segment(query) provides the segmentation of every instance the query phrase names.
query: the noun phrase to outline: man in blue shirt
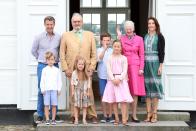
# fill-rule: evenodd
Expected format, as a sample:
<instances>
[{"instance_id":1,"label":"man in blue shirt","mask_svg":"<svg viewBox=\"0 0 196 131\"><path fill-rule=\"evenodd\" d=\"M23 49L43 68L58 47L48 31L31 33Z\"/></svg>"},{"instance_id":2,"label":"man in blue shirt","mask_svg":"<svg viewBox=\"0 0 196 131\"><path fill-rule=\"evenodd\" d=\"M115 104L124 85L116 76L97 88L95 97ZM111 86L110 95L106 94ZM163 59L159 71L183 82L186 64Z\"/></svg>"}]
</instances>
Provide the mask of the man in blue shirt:
<instances>
[{"instance_id":1,"label":"man in blue shirt","mask_svg":"<svg viewBox=\"0 0 196 131\"><path fill-rule=\"evenodd\" d=\"M58 67L59 57L59 52L60 42L61 36L53 31L54 29L55 24L55 20L54 17L50 16L46 16L44 20L45 31L40 34L36 36L33 42L32 48L31 52L33 56L37 59L38 63L37 69L38 85L38 93L37 108L38 118L36 122L36 123L40 123L43 119L44 115L44 110L43 95L41 92L40 85L42 70L43 68L47 66L47 64L45 58L45 54L47 51L51 51L54 54L55 58L55 66Z\"/></svg>"}]
</instances>

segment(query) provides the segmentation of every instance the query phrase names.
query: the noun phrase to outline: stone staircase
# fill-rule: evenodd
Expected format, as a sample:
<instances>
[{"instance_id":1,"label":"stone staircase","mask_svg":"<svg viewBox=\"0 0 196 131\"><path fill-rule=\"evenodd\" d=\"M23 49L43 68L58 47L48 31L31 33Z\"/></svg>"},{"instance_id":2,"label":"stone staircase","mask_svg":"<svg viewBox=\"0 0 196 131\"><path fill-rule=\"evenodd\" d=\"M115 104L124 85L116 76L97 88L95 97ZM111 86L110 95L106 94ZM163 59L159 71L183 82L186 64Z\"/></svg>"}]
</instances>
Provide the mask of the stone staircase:
<instances>
[{"instance_id":1,"label":"stone staircase","mask_svg":"<svg viewBox=\"0 0 196 131\"><path fill-rule=\"evenodd\" d=\"M37 131L190 131L190 129L188 125L187 126L186 121L189 121L190 117L190 114L187 112L162 112L164 111L158 112L158 117L159 121L156 123L149 123L144 122L138 123L134 123L130 121L129 120L128 126L124 126L121 124L117 126L112 125L114 124L107 123L105 124L101 123L95 124L91 124L89 120L89 122L87 125L79 124L80 125L69 124L69 120L70 116L69 112L65 111L66 112L59 112L58 114L60 117L64 122L61 123L57 123L55 126L51 125L48 126L43 123L37 125ZM139 111L138 113L138 117L140 120L144 120L146 115L147 114L143 111ZM101 113L102 112L98 111L98 119L102 118L101 117ZM36 120L37 117L37 113L34 114L34 119Z\"/></svg>"}]
</instances>

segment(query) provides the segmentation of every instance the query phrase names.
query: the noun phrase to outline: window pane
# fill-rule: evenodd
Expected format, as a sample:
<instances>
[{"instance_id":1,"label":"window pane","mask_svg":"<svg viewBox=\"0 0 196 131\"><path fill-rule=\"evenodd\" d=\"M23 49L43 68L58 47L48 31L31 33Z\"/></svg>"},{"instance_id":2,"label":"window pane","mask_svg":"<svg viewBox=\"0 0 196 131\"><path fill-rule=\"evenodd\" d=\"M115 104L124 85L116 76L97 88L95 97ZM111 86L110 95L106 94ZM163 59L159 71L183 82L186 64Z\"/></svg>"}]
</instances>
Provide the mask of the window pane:
<instances>
[{"instance_id":1,"label":"window pane","mask_svg":"<svg viewBox=\"0 0 196 131\"><path fill-rule=\"evenodd\" d=\"M119 27L122 34L125 34L124 25L124 23L120 24L118 24Z\"/></svg>"},{"instance_id":2,"label":"window pane","mask_svg":"<svg viewBox=\"0 0 196 131\"><path fill-rule=\"evenodd\" d=\"M96 48L99 48L100 46L100 34L96 35L98 34L94 34L94 36L96 44Z\"/></svg>"},{"instance_id":3,"label":"window pane","mask_svg":"<svg viewBox=\"0 0 196 131\"><path fill-rule=\"evenodd\" d=\"M83 14L83 20L84 24L91 24L91 14Z\"/></svg>"},{"instance_id":4,"label":"window pane","mask_svg":"<svg viewBox=\"0 0 196 131\"><path fill-rule=\"evenodd\" d=\"M116 3L117 7L128 7L128 1L126 0L117 0L117 5Z\"/></svg>"},{"instance_id":5,"label":"window pane","mask_svg":"<svg viewBox=\"0 0 196 131\"><path fill-rule=\"evenodd\" d=\"M108 14L108 24L116 24L116 14Z\"/></svg>"},{"instance_id":6,"label":"window pane","mask_svg":"<svg viewBox=\"0 0 196 131\"><path fill-rule=\"evenodd\" d=\"M92 25L92 32L97 35L101 34L100 33L100 25Z\"/></svg>"},{"instance_id":7,"label":"window pane","mask_svg":"<svg viewBox=\"0 0 196 131\"><path fill-rule=\"evenodd\" d=\"M92 24L100 24L100 14L92 14Z\"/></svg>"},{"instance_id":8,"label":"window pane","mask_svg":"<svg viewBox=\"0 0 196 131\"><path fill-rule=\"evenodd\" d=\"M83 29L85 30L92 31L91 24L83 24Z\"/></svg>"},{"instance_id":9,"label":"window pane","mask_svg":"<svg viewBox=\"0 0 196 131\"><path fill-rule=\"evenodd\" d=\"M117 35L111 35L112 41L116 40L117 39Z\"/></svg>"},{"instance_id":10,"label":"window pane","mask_svg":"<svg viewBox=\"0 0 196 131\"><path fill-rule=\"evenodd\" d=\"M80 0L80 4L81 2L80 7L91 7L91 0Z\"/></svg>"},{"instance_id":11,"label":"window pane","mask_svg":"<svg viewBox=\"0 0 196 131\"><path fill-rule=\"evenodd\" d=\"M108 24L108 32L111 34L116 34L116 24Z\"/></svg>"},{"instance_id":12,"label":"window pane","mask_svg":"<svg viewBox=\"0 0 196 131\"><path fill-rule=\"evenodd\" d=\"M125 20L125 14L117 14L117 24L123 24L123 23Z\"/></svg>"},{"instance_id":13,"label":"window pane","mask_svg":"<svg viewBox=\"0 0 196 131\"><path fill-rule=\"evenodd\" d=\"M102 7L101 4L102 2L101 1L103 0L92 0L92 7Z\"/></svg>"},{"instance_id":14,"label":"window pane","mask_svg":"<svg viewBox=\"0 0 196 131\"><path fill-rule=\"evenodd\" d=\"M116 7L116 0L107 0L107 5L106 3L107 7Z\"/></svg>"}]
</instances>

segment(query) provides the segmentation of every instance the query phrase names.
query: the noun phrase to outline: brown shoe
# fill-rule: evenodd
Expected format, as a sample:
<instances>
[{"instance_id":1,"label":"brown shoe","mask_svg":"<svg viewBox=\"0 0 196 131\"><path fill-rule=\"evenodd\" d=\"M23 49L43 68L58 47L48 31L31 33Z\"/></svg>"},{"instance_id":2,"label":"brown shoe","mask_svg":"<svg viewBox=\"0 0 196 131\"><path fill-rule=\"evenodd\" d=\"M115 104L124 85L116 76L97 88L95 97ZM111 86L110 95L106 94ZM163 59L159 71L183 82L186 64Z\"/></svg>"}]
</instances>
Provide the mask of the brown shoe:
<instances>
[{"instance_id":1,"label":"brown shoe","mask_svg":"<svg viewBox=\"0 0 196 131\"><path fill-rule=\"evenodd\" d=\"M98 122L97 118L95 117L92 118L92 123L95 124L99 123Z\"/></svg>"}]
</instances>

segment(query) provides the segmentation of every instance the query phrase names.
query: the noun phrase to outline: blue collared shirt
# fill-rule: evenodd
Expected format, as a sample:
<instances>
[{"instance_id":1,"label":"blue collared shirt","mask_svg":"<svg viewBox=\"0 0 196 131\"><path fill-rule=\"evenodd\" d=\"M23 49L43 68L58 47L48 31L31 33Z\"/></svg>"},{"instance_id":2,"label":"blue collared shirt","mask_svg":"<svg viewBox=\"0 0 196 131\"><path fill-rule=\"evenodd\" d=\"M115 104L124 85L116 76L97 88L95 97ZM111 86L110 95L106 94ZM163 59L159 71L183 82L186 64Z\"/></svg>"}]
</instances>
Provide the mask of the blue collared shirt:
<instances>
[{"instance_id":1,"label":"blue collared shirt","mask_svg":"<svg viewBox=\"0 0 196 131\"><path fill-rule=\"evenodd\" d=\"M105 52L103 59L101 60L98 58L100 54L104 49L105 48L101 47L97 49L97 56L98 62L97 73L99 78L102 79L107 79L107 62L113 51L113 49L112 48L108 48Z\"/></svg>"},{"instance_id":2,"label":"blue collared shirt","mask_svg":"<svg viewBox=\"0 0 196 131\"><path fill-rule=\"evenodd\" d=\"M39 61L37 62L46 63L45 57L45 53L48 51L50 51L54 54L55 58L55 62L58 63L59 61L59 54L60 42L61 36L59 34L55 33L54 34L52 37L48 36L47 32L44 32L35 37L35 39L34 39L31 51L32 55Z\"/></svg>"}]
</instances>

